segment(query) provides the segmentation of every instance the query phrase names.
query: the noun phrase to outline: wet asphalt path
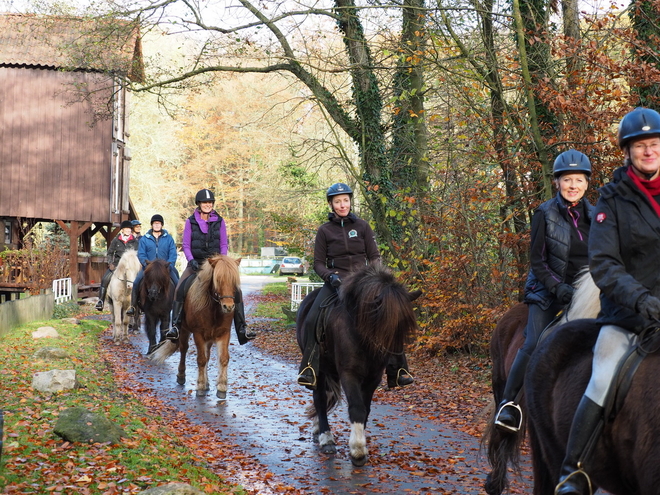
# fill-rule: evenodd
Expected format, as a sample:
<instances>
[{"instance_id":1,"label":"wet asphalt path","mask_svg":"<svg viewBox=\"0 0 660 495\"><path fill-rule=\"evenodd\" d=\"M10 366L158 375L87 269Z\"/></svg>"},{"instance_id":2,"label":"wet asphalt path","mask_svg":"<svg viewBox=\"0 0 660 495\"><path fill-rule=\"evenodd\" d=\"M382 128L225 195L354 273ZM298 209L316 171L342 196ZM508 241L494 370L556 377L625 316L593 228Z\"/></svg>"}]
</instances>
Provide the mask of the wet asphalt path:
<instances>
[{"instance_id":1,"label":"wet asphalt path","mask_svg":"<svg viewBox=\"0 0 660 495\"><path fill-rule=\"evenodd\" d=\"M239 346L232 329L228 378L229 388L226 402L218 400L215 395L214 385L217 374L217 359L214 351L209 371L212 388L208 395L197 395L194 389L197 376L194 343L188 353L186 384L182 387L175 382L180 354L174 355L159 367L144 359L135 359L125 365L133 377L156 392L157 396L195 421L226 437L262 464L282 482L306 493L418 493L481 494L488 462L478 455L478 439L447 426L405 412L405 402L400 408L380 403L373 404L367 432L370 455L367 465L361 468L354 468L349 459L347 443L350 433L345 402L340 405L330 418L338 449L336 456L322 455L312 438L312 422L305 417L304 410L311 401L311 393L296 384L297 369L294 365L263 353L251 344ZM272 278L265 276L243 276L242 287L244 295L257 291ZM131 335L131 342L142 356L149 345L143 331ZM244 478L231 480L250 485L249 472ZM264 486L259 492L269 493Z\"/></svg>"}]
</instances>

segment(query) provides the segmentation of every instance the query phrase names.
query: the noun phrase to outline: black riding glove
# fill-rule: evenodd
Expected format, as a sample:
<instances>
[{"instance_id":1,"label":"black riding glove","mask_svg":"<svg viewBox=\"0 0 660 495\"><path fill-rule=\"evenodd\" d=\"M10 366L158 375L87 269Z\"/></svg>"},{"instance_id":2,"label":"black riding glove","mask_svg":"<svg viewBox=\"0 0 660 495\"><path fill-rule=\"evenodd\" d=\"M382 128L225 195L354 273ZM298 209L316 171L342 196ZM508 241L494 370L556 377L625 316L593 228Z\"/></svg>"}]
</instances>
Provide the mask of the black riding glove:
<instances>
[{"instance_id":1,"label":"black riding glove","mask_svg":"<svg viewBox=\"0 0 660 495\"><path fill-rule=\"evenodd\" d=\"M643 316L648 319L653 320L660 320L660 299L656 297L651 295L650 293L646 293L639 298L636 304L637 311Z\"/></svg>"},{"instance_id":2,"label":"black riding glove","mask_svg":"<svg viewBox=\"0 0 660 495\"><path fill-rule=\"evenodd\" d=\"M188 267L189 265L194 272L195 272L199 271L200 267L200 266L197 260L193 259L188 262Z\"/></svg>"},{"instance_id":3,"label":"black riding glove","mask_svg":"<svg viewBox=\"0 0 660 495\"><path fill-rule=\"evenodd\" d=\"M564 283L559 283L555 288L555 294L559 302L563 304L567 304L571 301L573 294L575 290L571 285Z\"/></svg>"},{"instance_id":4,"label":"black riding glove","mask_svg":"<svg viewBox=\"0 0 660 495\"><path fill-rule=\"evenodd\" d=\"M337 288L341 285L342 281L338 274L333 274L332 274L328 277L328 281L332 287Z\"/></svg>"}]
</instances>

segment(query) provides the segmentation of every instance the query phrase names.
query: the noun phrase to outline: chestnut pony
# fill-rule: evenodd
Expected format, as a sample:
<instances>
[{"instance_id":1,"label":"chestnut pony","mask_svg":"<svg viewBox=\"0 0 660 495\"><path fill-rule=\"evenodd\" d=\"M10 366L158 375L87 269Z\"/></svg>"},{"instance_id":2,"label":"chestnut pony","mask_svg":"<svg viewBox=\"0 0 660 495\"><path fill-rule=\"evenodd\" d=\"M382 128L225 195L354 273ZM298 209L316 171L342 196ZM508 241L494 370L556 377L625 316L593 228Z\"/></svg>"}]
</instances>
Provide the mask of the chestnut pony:
<instances>
[{"instance_id":1,"label":"chestnut pony","mask_svg":"<svg viewBox=\"0 0 660 495\"><path fill-rule=\"evenodd\" d=\"M230 333L235 306L234 296L240 286L240 277L238 267L241 260L215 254L204 262L187 292L184 304L184 312L180 329L180 336L177 343L168 341L152 353L151 359L159 365L178 349L181 354L176 383L185 384L186 356L189 346L189 338L192 333L197 350L198 377L196 390L200 395L210 390L207 368L212 346L215 342L218 357L219 373L216 383L216 394L218 398L225 399L227 390L227 370L229 359L229 347Z\"/></svg>"},{"instance_id":2,"label":"chestnut pony","mask_svg":"<svg viewBox=\"0 0 660 495\"><path fill-rule=\"evenodd\" d=\"M525 303L518 303L506 312L498 322L491 338L490 351L492 366L492 385L495 407L502 401L508 373L518 350L524 343L524 331L527 323L528 309ZM485 490L488 495L499 495L505 491L508 486L507 468L510 464L515 470L519 470L520 445L525 437L527 422L526 403L524 393L520 405L523 410L523 422L520 431L516 433L504 432L495 427L493 422L497 407L495 409L484 434L483 441L487 443L488 458L491 468L485 484ZM575 284L576 289L570 306L561 316L558 321L549 327L544 333L541 340L551 333L560 324L579 318L595 318L600 310L599 291L589 273L586 269L577 278ZM557 455L564 456L563 451Z\"/></svg>"},{"instance_id":3,"label":"chestnut pony","mask_svg":"<svg viewBox=\"0 0 660 495\"><path fill-rule=\"evenodd\" d=\"M351 428L349 444L351 462L358 467L366 463L368 452L364 430L370 411L372 397L382 378L388 358L392 353L402 353L405 339L417 328L412 303L422 292L409 293L405 287L397 281L389 269L379 264L365 266L345 279L340 289L338 298L323 304L326 308L319 314L320 330L320 365L317 377L317 389L313 391L313 405L307 411L308 417L314 418L322 453L336 453L335 442L328 423L327 414L339 403L342 387L346 397ZM298 343L302 351L305 346L305 319L320 288L305 297L298 311L296 321Z\"/></svg>"},{"instance_id":4,"label":"chestnut pony","mask_svg":"<svg viewBox=\"0 0 660 495\"><path fill-rule=\"evenodd\" d=\"M170 275L169 262L162 259L156 259L148 262L144 272L144 276L140 285L139 298L139 305L145 316L145 331L149 340L149 346L147 354L150 354L163 339L164 334L170 326L171 314L175 287ZM157 337L157 327L160 330Z\"/></svg>"}]
</instances>

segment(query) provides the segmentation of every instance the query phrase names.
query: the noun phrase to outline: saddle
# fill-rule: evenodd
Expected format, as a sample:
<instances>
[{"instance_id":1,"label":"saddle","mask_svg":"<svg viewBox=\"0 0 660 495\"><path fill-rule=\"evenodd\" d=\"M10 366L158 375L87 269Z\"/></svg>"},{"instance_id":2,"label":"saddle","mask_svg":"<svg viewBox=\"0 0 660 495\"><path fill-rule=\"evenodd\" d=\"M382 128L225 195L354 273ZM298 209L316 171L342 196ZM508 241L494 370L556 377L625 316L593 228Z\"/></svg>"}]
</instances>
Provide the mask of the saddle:
<instances>
[{"instance_id":1,"label":"saddle","mask_svg":"<svg viewBox=\"0 0 660 495\"><path fill-rule=\"evenodd\" d=\"M321 301L319 307L319 311L315 325L315 337L316 341L319 345L323 344L325 340L326 330L329 324L329 318L330 310L336 305L338 298L338 294L334 292Z\"/></svg>"}]
</instances>

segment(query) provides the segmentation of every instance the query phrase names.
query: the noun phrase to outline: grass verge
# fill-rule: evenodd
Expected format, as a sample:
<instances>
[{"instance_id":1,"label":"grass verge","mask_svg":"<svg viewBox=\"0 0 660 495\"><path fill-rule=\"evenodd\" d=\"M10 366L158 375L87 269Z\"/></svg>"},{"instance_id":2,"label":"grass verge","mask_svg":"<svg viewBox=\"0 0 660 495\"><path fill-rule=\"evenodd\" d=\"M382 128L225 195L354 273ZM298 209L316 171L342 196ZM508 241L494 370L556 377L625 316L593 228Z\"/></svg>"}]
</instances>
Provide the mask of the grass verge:
<instances>
[{"instance_id":1,"label":"grass verge","mask_svg":"<svg viewBox=\"0 0 660 495\"><path fill-rule=\"evenodd\" d=\"M0 407L4 412L4 446L0 468L0 490L4 493L37 494L59 494L72 493L109 495L123 493L137 493L146 489L171 482L188 483L207 493L222 494L244 494L244 489L227 484L195 457L195 451L172 430L165 426L161 417L146 406L134 392L117 388L111 368L100 349L100 335L109 326L107 321L84 320L78 325L51 320L23 325L0 337L0 360L3 364L0 374ZM120 445L96 444L74 444L65 442L52 432L61 410L77 406L103 414L122 428L128 436ZM34 373L54 369L75 369L80 388L56 394L46 394L31 388ZM33 357L36 351L46 345L66 350L68 358L47 362ZM33 339L31 332L44 325L55 327L60 338Z\"/></svg>"}]
</instances>

